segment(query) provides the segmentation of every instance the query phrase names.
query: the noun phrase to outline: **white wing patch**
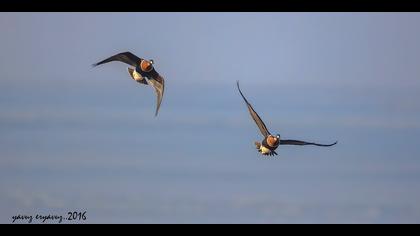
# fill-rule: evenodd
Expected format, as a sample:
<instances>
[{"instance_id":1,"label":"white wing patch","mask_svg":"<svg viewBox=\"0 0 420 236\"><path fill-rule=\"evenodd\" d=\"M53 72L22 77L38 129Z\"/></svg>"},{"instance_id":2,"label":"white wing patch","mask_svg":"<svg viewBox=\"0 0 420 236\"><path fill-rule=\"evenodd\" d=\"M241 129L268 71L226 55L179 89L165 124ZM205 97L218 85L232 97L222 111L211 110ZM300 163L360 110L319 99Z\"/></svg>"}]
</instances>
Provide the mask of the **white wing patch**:
<instances>
[{"instance_id":1,"label":"white wing patch","mask_svg":"<svg viewBox=\"0 0 420 236\"><path fill-rule=\"evenodd\" d=\"M267 148L262 145L260 147L260 152L265 155L269 154L270 152L271 154L271 150Z\"/></svg>"},{"instance_id":2,"label":"white wing patch","mask_svg":"<svg viewBox=\"0 0 420 236\"><path fill-rule=\"evenodd\" d=\"M140 74L134 70L133 73L133 77L136 81L140 82L144 80L144 78L140 75L142 74Z\"/></svg>"}]
</instances>

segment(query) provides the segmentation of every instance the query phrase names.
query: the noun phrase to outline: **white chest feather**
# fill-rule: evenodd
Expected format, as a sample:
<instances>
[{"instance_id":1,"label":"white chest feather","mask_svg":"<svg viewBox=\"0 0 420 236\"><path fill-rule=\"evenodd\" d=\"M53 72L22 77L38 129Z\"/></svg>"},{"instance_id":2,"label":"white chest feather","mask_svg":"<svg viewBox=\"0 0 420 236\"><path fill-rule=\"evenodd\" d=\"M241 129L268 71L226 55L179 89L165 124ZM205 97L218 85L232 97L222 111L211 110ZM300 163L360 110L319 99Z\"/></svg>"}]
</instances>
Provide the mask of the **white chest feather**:
<instances>
[{"instance_id":1,"label":"white chest feather","mask_svg":"<svg viewBox=\"0 0 420 236\"><path fill-rule=\"evenodd\" d=\"M261 153L263 154L267 154L271 153L271 150L261 145L260 148Z\"/></svg>"},{"instance_id":2,"label":"white chest feather","mask_svg":"<svg viewBox=\"0 0 420 236\"><path fill-rule=\"evenodd\" d=\"M137 73L139 72L133 71L133 78L137 81L142 81L144 78L140 75L142 74Z\"/></svg>"}]
</instances>

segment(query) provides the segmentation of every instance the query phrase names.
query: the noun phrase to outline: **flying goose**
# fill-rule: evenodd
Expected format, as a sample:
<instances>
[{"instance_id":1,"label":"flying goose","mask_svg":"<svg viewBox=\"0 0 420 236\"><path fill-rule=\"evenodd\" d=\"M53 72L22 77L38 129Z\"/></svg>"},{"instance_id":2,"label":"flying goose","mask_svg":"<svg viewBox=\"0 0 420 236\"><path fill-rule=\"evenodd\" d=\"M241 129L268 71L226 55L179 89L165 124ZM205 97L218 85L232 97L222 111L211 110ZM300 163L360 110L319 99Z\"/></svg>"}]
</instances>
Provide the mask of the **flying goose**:
<instances>
[{"instance_id":1,"label":"flying goose","mask_svg":"<svg viewBox=\"0 0 420 236\"><path fill-rule=\"evenodd\" d=\"M263 155L268 156L278 155L275 151L279 145L312 145L326 147L332 146L338 143L337 142L330 144L321 144L296 140L281 139L279 134L273 135L269 132L266 126L262 120L245 97L240 89L239 85L239 81L237 81L237 87L248 108L250 114L253 119L257 125L261 133L264 137L261 143L259 142L255 142L256 147L258 151Z\"/></svg>"},{"instance_id":2,"label":"flying goose","mask_svg":"<svg viewBox=\"0 0 420 236\"><path fill-rule=\"evenodd\" d=\"M164 79L155 69L153 65L155 61L151 60L146 60L138 57L130 52L123 52L110 57L104 60L92 65L95 67L99 65L114 61L119 61L127 64L135 68L128 68L128 72L132 78L136 81L141 84L147 85L151 85L155 90L157 97L157 104L155 114L157 117L162 100L164 92Z\"/></svg>"}]
</instances>

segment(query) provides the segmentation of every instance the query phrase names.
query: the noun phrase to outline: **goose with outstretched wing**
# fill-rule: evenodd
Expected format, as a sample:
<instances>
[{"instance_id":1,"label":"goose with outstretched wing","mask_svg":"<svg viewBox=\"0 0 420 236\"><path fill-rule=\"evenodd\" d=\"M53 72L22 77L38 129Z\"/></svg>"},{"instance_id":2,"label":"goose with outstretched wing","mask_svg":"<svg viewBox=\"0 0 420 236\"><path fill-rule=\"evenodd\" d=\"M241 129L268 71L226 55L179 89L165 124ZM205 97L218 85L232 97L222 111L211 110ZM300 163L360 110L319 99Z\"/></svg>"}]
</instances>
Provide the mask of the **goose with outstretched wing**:
<instances>
[{"instance_id":1,"label":"goose with outstretched wing","mask_svg":"<svg viewBox=\"0 0 420 236\"><path fill-rule=\"evenodd\" d=\"M336 142L329 144L321 144L296 140L291 140L281 139L279 135L272 135L268 130L266 126L260 117L245 97L242 92L239 86L239 81L237 81L237 87L239 92L246 104L250 114L253 119L257 125L260 131L264 138L261 142L255 142L256 147L259 152L263 155L267 155L272 156L277 154L275 151L279 145L312 145L326 147L332 146L338 143Z\"/></svg>"},{"instance_id":2,"label":"goose with outstretched wing","mask_svg":"<svg viewBox=\"0 0 420 236\"><path fill-rule=\"evenodd\" d=\"M135 68L128 68L128 72L132 78L139 83L147 85L151 85L155 90L157 97L157 103L156 107L155 116L157 116L159 111L163 96L164 92L164 79L155 69L153 65L154 64L153 60L146 60L138 57L130 52L123 52L110 57L104 60L97 63L93 64L94 67L107 63L111 62L116 61L122 62L131 66Z\"/></svg>"}]
</instances>

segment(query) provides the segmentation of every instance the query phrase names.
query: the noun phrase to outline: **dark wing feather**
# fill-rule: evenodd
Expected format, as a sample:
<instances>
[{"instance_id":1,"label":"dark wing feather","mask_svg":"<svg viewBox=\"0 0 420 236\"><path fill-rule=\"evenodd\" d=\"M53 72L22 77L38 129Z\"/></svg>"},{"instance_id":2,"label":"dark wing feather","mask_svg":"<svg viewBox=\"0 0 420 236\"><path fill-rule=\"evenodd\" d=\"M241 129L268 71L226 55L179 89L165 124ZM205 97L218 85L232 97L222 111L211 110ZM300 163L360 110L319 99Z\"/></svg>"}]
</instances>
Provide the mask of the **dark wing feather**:
<instances>
[{"instance_id":1,"label":"dark wing feather","mask_svg":"<svg viewBox=\"0 0 420 236\"><path fill-rule=\"evenodd\" d=\"M154 74L153 72L151 77L148 81L149 85L150 84L154 87L157 97L157 103L155 115L156 117L158 114L158 112L163 98L164 92L164 78L161 76L156 72Z\"/></svg>"},{"instance_id":2,"label":"dark wing feather","mask_svg":"<svg viewBox=\"0 0 420 236\"><path fill-rule=\"evenodd\" d=\"M142 59L136 56L130 52L123 52L110 57L102 61L92 65L94 66L94 67L99 65L114 61L119 61L135 67L139 64Z\"/></svg>"},{"instance_id":3,"label":"dark wing feather","mask_svg":"<svg viewBox=\"0 0 420 236\"><path fill-rule=\"evenodd\" d=\"M280 140L280 145L311 145L327 147L332 146L336 144L338 143L336 142L335 142L331 144L320 144L309 142L302 141L296 140Z\"/></svg>"},{"instance_id":4,"label":"dark wing feather","mask_svg":"<svg viewBox=\"0 0 420 236\"><path fill-rule=\"evenodd\" d=\"M251 116L257 125L261 132L264 137L266 137L271 134L270 133L266 127L264 123L257 113L255 111L251 105L242 93L239 86L239 81L237 81L237 87L242 97L246 103Z\"/></svg>"}]
</instances>

